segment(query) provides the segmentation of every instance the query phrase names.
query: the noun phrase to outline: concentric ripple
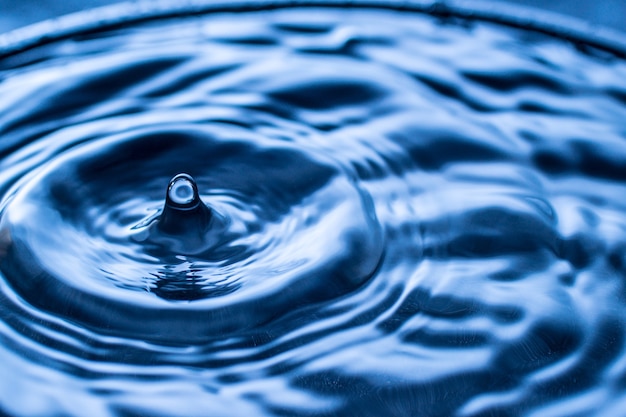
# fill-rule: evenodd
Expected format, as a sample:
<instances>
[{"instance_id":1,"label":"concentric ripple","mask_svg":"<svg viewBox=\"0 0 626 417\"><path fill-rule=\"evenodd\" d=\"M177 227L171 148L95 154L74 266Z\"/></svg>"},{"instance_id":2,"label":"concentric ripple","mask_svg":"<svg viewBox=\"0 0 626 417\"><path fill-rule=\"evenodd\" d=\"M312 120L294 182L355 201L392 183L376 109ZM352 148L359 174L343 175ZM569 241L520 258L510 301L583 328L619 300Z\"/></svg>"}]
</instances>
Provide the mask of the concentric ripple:
<instances>
[{"instance_id":1,"label":"concentric ripple","mask_svg":"<svg viewBox=\"0 0 626 417\"><path fill-rule=\"evenodd\" d=\"M223 124L219 127L177 126L139 129L80 145L56 157L34 175L17 184L2 213L7 235L11 241L2 266L7 281L32 305L103 333L147 340L164 339L170 343L187 343L191 340L205 340L258 325L293 308L293 301L313 303L354 291L369 278L381 259L383 243L370 198L330 160L315 159L315 154L287 143L273 143L241 128ZM214 212L207 230L196 230L179 236L150 226L157 222L164 202L164 189L171 174L185 169L196 174L205 202ZM174 300L195 302L183 304L168 302Z\"/></svg>"},{"instance_id":2,"label":"concentric ripple","mask_svg":"<svg viewBox=\"0 0 626 417\"><path fill-rule=\"evenodd\" d=\"M0 413L12 416L90 415L243 416L620 416L626 402L625 276L626 256L626 63L616 55L542 34L464 18L440 17L371 3L370 7L289 7L206 13L118 26L33 47L0 59L0 376L0 407ZM166 204L190 205L196 193L208 210L200 222L168 215Z\"/></svg>"}]
</instances>

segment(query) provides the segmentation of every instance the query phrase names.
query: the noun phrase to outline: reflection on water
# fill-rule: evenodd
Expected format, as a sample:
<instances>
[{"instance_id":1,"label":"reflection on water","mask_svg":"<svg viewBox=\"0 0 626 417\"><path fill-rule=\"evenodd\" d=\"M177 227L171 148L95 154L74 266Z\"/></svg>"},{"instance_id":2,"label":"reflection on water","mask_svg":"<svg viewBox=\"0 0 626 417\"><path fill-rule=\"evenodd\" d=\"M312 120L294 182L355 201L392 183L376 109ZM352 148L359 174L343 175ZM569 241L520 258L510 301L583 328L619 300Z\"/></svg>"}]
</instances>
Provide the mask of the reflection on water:
<instances>
[{"instance_id":1,"label":"reflection on water","mask_svg":"<svg viewBox=\"0 0 626 417\"><path fill-rule=\"evenodd\" d=\"M493 24L437 18L390 9L292 9L206 15L111 30L102 36L86 35L47 46L44 60L29 51L0 60L0 272L0 375L0 411L12 416L85 415L154 415L383 416L622 415L626 373L624 276L626 272L626 63L614 56L537 34L529 35ZM181 171L191 175L211 216L176 220L181 229L166 226L168 182Z\"/></svg>"}]
</instances>

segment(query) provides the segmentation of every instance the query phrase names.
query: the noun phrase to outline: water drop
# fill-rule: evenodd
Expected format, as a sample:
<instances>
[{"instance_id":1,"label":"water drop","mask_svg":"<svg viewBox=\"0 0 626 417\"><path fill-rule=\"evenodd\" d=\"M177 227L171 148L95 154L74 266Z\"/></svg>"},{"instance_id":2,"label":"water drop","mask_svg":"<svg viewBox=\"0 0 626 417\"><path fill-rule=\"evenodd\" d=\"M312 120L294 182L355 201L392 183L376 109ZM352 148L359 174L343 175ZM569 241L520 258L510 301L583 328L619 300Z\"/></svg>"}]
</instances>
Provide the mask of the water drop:
<instances>
[{"instance_id":1,"label":"water drop","mask_svg":"<svg viewBox=\"0 0 626 417\"><path fill-rule=\"evenodd\" d=\"M207 230L212 216L211 209L204 204L200 198L197 186L195 180L189 175L184 172L173 177L169 184L167 189L165 203L161 214L157 224L159 229L164 233L174 235L197 234L204 234Z\"/></svg>"},{"instance_id":2,"label":"water drop","mask_svg":"<svg viewBox=\"0 0 626 417\"><path fill-rule=\"evenodd\" d=\"M200 201L198 194L197 187L192 177L186 174L178 174L170 182L168 188L166 204L173 206L176 208L186 208L197 205Z\"/></svg>"},{"instance_id":3,"label":"water drop","mask_svg":"<svg viewBox=\"0 0 626 417\"><path fill-rule=\"evenodd\" d=\"M181 205L186 205L194 202L195 198L193 185L192 185L191 181L186 178L181 178L175 181L172 181L169 188L168 196L171 202Z\"/></svg>"}]
</instances>

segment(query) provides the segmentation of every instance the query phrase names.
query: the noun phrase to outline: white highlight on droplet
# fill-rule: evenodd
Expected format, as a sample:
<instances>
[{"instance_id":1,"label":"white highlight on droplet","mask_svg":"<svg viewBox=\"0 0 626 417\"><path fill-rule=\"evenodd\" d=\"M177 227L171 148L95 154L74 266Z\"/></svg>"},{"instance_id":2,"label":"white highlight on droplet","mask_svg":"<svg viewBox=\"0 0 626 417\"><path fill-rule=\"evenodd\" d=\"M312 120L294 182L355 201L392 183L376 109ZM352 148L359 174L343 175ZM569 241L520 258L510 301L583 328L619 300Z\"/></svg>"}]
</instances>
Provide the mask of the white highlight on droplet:
<instances>
[{"instance_id":1,"label":"white highlight on droplet","mask_svg":"<svg viewBox=\"0 0 626 417\"><path fill-rule=\"evenodd\" d=\"M169 190L169 197L172 202L183 205L191 203L194 199L194 189L191 181L186 178L179 178L172 184Z\"/></svg>"}]
</instances>

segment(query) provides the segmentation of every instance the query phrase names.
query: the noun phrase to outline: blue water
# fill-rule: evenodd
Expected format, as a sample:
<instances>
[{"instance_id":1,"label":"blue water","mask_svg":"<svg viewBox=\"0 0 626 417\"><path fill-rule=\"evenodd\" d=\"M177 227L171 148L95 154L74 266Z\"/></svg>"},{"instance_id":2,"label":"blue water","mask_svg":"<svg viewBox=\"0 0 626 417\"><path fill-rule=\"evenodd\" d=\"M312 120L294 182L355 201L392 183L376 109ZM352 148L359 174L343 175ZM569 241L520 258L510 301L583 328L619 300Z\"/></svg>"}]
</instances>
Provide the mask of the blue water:
<instances>
[{"instance_id":1,"label":"blue water","mask_svg":"<svg viewBox=\"0 0 626 417\"><path fill-rule=\"evenodd\" d=\"M0 69L0 415L19 416L626 416L626 299L626 63L610 54L542 35L491 24L388 10L296 9L223 13L160 21L70 38L3 58ZM182 171L194 177L206 217L182 216L168 225L168 183Z\"/></svg>"},{"instance_id":2,"label":"blue water","mask_svg":"<svg viewBox=\"0 0 626 417\"><path fill-rule=\"evenodd\" d=\"M494 8L498 8L512 4L535 8L535 11L525 11L534 15L540 15L545 11L555 12L567 16L572 16L595 25L626 31L626 3L622 0L575 0L552 0L548 2L541 0L459 0L458 3L475 7L482 4ZM119 0L22 0L18 2L13 0L0 0L0 32L5 32L38 22L46 19L50 19L70 13L113 4L119 3ZM146 4L155 2L151 0L125 0L127 2L142 3ZM446 0L446 4L457 3L457 0Z\"/></svg>"}]
</instances>

